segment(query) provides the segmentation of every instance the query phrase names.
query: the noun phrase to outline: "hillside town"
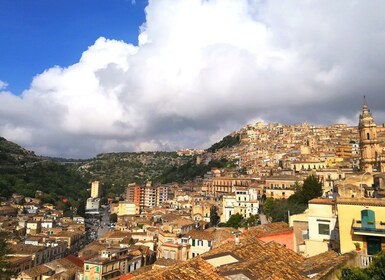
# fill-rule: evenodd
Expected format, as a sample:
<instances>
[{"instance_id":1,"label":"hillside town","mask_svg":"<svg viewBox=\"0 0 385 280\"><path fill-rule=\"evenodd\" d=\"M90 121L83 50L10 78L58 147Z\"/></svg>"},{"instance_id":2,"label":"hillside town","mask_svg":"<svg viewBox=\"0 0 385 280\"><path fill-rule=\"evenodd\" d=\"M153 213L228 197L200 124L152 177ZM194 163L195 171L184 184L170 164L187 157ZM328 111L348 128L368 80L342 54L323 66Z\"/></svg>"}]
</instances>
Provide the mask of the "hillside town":
<instances>
[{"instance_id":1,"label":"hillside town","mask_svg":"<svg viewBox=\"0 0 385 280\"><path fill-rule=\"evenodd\" d=\"M343 267L367 268L375 255L385 249L385 125L376 125L365 99L357 125L335 124L325 127L307 124L293 125L255 123L229 135L240 139L238 144L211 152L200 150L179 150L178 154L196 156L196 165L206 164L209 160L227 158L235 168L213 168L203 177L187 183L153 184L150 180L144 185L129 181L121 198L102 198L103 181L91 181L84 216L67 215L50 203L41 203L39 190L32 198L13 193L12 198L0 203L0 230L9 233L7 259L11 279L23 280L58 279L96 280L111 279L338 279ZM307 201L307 209L300 213L285 213L284 221L276 221L267 210L268 201L287 200L302 188L310 176L316 178L323 188L320 195ZM237 225L231 222L238 216L243 221Z\"/></svg>"}]
</instances>

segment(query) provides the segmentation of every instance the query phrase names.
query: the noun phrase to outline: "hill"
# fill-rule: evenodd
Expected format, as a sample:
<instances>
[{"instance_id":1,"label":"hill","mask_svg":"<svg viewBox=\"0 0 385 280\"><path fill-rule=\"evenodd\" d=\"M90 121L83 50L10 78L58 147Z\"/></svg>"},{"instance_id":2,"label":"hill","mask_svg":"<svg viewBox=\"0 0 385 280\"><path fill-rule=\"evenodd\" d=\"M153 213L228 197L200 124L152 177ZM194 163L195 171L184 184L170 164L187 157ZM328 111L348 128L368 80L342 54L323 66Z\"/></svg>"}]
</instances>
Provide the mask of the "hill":
<instances>
[{"instance_id":1,"label":"hill","mask_svg":"<svg viewBox=\"0 0 385 280\"><path fill-rule=\"evenodd\" d=\"M42 201L56 204L64 198L69 199L74 207L78 207L83 198L87 197L87 181L76 172L75 173L72 166L62 164L51 160L36 156L34 152L27 150L12 142L8 141L4 138L0 137L0 197L10 197L14 192L26 196L34 197L37 190L42 191L43 195L41 197Z\"/></svg>"},{"instance_id":2,"label":"hill","mask_svg":"<svg viewBox=\"0 0 385 280\"><path fill-rule=\"evenodd\" d=\"M0 196L8 197L14 193L18 193L27 196L34 196L37 190L44 192L42 199L46 202L58 203L64 197L70 200L71 204L78 206L76 201L84 201L89 195L88 189L91 181L98 180L102 182L104 197L116 197L122 195L127 184L132 183L142 184L149 181L153 183L166 183L177 182L181 183L193 180L196 176L201 177L213 167L223 168L228 167L234 167L234 163L225 159L219 158L215 160L207 159L200 165L196 165L196 156L180 156L175 152L138 152L104 153L87 160L70 160L59 158L39 157L33 152L27 150L12 142L0 137ZM214 144L208 149L211 155L217 151L231 147L239 143L239 136L225 136L220 142Z\"/></svg>"},{"instance_id":3,"label":"hill","mask_svg":"<svg viewBox=\"0 0 385 280\"><path fill-rule=\"evenodd\" d=\"M185 156L178 156L176 152L142 152L136 153L127 152L123 153L109 153L99 154L94 158L87 160L80 164L77 170L82 177L89 181L96 180L103 182L105 195L109 197L113 197L118 196L124 192L124 188L130 183L134 183L141 184L150 181L154 183L159 182L158 178L167 171L173 168L176 168L188 162L191 157Z\"/></svg>"}]
</instances>

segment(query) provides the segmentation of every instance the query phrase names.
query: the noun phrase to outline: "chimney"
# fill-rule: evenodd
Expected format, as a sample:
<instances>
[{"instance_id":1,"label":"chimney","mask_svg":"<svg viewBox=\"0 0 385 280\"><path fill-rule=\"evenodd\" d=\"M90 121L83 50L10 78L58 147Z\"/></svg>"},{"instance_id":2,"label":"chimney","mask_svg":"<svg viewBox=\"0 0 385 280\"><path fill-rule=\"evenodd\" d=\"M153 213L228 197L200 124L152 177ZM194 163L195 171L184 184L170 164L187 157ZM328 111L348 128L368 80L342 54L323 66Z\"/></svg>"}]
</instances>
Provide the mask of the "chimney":
<instances>
[{"instance_id":1,"label":"chimney","mask_svg":"<svg viewBox=\"0 0 385 280\"><path fill-rule=\"evenodd\" d=\"M236 231L231 233L235 236L235 243L236 245L240 245L240 237L241 233L240 231Z\"/></svg>"}]
</instances>

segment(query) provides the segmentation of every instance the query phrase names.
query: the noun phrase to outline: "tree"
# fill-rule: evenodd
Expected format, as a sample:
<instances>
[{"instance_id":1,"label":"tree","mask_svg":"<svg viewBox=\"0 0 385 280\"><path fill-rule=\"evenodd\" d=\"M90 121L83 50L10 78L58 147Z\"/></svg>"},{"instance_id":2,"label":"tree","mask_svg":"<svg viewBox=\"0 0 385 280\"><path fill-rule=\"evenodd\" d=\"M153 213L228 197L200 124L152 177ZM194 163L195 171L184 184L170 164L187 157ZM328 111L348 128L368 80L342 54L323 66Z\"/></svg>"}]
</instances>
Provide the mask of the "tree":
<instances>
[{"instance_id":1,"label":"tree","mask_svg":"<svg viewBox=\"0 0 385 280\"><path fill-rule=\"evenodd\" d=\"M318 177L314 175L310 175L305 179L303 185L299 189L297 184L296 187L296 192L289 198L290 202L295 203L303 204L307 204L309 200L322 196L323 191L322 188L322 183Z\"/></svg>"},{"instance_id":2,"label":"tree","mask_svg":"<svg viewBox=\"0 0 385 280\"><path fill-rule=\"evenodd\" d=\"M217 225L220 219L220 218L217 212L217 208L214 204L210 209L210 226L212 227Z\"/></svg>"},{"instance_id":3,"label":"tree","mask_svg":"<svg viewBox=\"0 0 385 280\"><path fill-rule=\"evenodd\" d=\"M339 278L342 280L376 280L385 279L385 253L383 252L378 253L373 259L372 263L370 264L368 268L361 269L359 268L344 268L341 270L341 274Z\"/></svg>"},{"instance_id":4,"label":"tree","mask_svg":"<svg viewBox=\"0 0 385 280\"><path fill-rule=\"evenodd\" d=\"M112 223L116 223L117 221L117 214L116 213L112 213L110 216L110 222Z\"/></svg>"},{"instance_id":5,"label":"tree","mask_svg":"<svg viewBox=\"0 0 385 280\"><path fill-rule=\"evenodd\" d=\"M322 196L323 191L322 188L322 183L320 179L316 176L315 175L311 175L305 179L302 189L303 203L307 203L309 200Z\"/></svg>"},{"instance_id":6,"label":"tree","mask_svg":"<svg viewBox=\"0 0 385 280\"><path fill-rule=\"evenodd\" d=\"M251 227L256 225L257 223L258 220L259 222L259 216L257 213L256 215L252 215L247 218L246 223L245 221L246 226Z\"/></svg>"},{"instance_id":7,"label":"tree","mask_svg":"<svg viewBox=\"0 0 385 280\"><path fill-rule=\"evenodd\" d=\"M291 196L288 200L284 199L276 200L272 198L267 198L264 204L263 205L264 212L266 216L270 217L273 222L285 221L286 223L288 220L288 213L292 214L296 214L301 213L307 208L307 204L303 203L299 203L295 200L290 200Z\"/></svg>"},{"instance_id":8,"label":"tree","mask_svg":"<svg viewBox=\"0 0 385 280\"><path fill-rule=\"evenodd\" d=\"M266 198L265 202L263 204L263 208L264 214L270 217L271 215L271 211L273 207L274 209L275 200L272 198Z\"/></svg>"},{"instance_id":9,"label":"tree","mask_svg":"<svg viewBox=\"0 0 385 280\"><path fill-rule=\"evenodd\" d=\"M229 227L237 228L240 227L243 220L243 216L241 214L237 213L238 214L231 215L229 219L226 224Z\"/></svg>"}]
</instances>

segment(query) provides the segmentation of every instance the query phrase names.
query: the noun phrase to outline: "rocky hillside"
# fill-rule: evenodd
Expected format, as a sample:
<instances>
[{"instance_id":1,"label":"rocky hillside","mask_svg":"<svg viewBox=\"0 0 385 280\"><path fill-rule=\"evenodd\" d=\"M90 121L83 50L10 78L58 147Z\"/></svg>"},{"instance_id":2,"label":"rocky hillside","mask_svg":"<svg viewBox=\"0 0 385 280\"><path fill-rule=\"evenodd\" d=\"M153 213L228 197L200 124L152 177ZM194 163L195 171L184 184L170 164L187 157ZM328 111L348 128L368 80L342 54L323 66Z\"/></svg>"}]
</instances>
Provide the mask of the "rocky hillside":
<instances>
[{"instance_id":1,"label":"rocky hillside","mask_svg":"<svg viewBox=\"0 0 385 280\"><path fill-rule=\"evenodd\" d=\"M105 183L108 183L116 185L126 185L129 183L144 183L148 181L153 181L167 170L171 168L180 166L187 162L190 157L182 156L178 156L176 152L150 152L130 153L106 153L97 155L96 157L85 161L77 168L81 175L89 180L99 180Z\"/></svg>"}]
</instances>

